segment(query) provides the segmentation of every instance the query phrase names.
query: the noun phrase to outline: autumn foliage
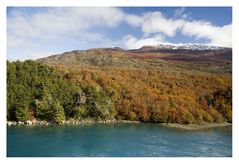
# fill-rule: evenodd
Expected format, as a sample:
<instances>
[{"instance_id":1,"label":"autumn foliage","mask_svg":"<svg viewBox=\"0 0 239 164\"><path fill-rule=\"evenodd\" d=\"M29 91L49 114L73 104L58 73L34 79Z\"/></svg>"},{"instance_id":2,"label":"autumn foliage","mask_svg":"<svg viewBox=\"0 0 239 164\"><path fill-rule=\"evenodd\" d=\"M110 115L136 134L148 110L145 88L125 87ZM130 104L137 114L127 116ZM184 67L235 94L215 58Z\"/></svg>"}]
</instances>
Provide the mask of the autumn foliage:
<instances>
[{"instance_id":1,"label":"autumn foliage","mask_svg":"<svg viewBox=\"0 0 239 164\"><path fill-rule=\"evenodd\" d=\"M83 60L78 64L71 65L65 64L49 64L49 66L31 61L19 62L8 62L7 65L7 95L8 119L13 120L25 120L35 118L50 120L58 123L66 119L82 119L86 118L109 119L113 118L126 120L147 122L164 123L173 123L186 124L208 122L232 122L232 78L230 70L231 65L227 63L194 63L169 61L165 61L158 59L131 59L128 57L115 58L111 59L106 57L102 58L94 57L97 59L89 58L91 65L85 65ZM120 60L116 66L110 62ZM127 66L130 62L135 64ZM105 65L104 61L108 62Z\"/></svg>"}]
</instances>

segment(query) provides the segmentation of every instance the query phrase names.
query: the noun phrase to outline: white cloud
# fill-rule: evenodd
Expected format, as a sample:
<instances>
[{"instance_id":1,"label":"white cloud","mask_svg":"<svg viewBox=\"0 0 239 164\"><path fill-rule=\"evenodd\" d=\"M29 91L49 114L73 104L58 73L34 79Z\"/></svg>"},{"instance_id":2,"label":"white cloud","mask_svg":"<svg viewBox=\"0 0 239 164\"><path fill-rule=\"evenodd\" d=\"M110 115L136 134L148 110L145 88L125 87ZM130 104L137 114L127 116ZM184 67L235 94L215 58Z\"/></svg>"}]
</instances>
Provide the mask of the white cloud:
<instances>
[{"instance_id":1,"label":"white cloud","mask_svg":"<svg viewBox=\"0 0 239 164\"><path fill-rule=\"evenodd\" d=\"M128 24L136 27L141 25L143 22L143 21L142 17L141 17L137 15L132 14L129 14L125 15L125 20Z\"/></svg>"},{"instance_id":2,"label":"white cloud","mask_svg":"<svg viewBox=\"0 0 239 164\"><path fill-rule=\"evenodd\" d=\"M159 35L153 37L143 38L139 39L130 35L123 37L123 43L125 44L123 44L126 49L137 49L142 47L143 46L156 46L160 44L163 44L165 42L163 37Z\"/></svg>"},{"instance_id":3,"label":"white cloud","mask_svg":"<svg viewBox=\"0 0 239 164\"><path fill-rule=\"evenodd\" d=\"M181 7L181 8L175 10L175 14L173 15L177 18L180 18L184 13L186 9L185 7Z\"/></svg>"},{"instance_id":4,"label":"white cloud","mask_svg":"<svg viewBox=\"0 0 239 164\"><path fill-rule=\"evenodd\" d=\"M186 12L186 7L182 7L177 9L176 9L174 14L174 18L177 19L191 20L192 19L190 15L192 14L190 12Z\"/></svg>"},{"instance_id":5,"label":"white cloud","mask_svg":"<svg viewBox=\"0 0 239 164\"><path fill-rule=\"evenodd\" d=\"M144 45L152 45L152 46L164 43L168 43L166 38L170 37L172 38L179 32L185 36L189 36L197 39L206 39L211 44L231 47L232 25L217 26L205 21L199 20L193 20L188 18L185 8L180 8L175 11L174 17L168 18L160 12L148 12L140 14L130 14L125 12L119 8L106 8L101 7L97 8L91 7L90 8L84 7L71 7L57 8L47 8L34 12L26 12L26 9L21 9L14 8L8 13L7 24L8 35L7 36L8 49L12 50L16 48L21 49L28 49L28 53L20 52L23 54L30 54L30 48L34 53L36 49L40 50L44 43L44 49L47 50L47 45L51 46L57 43L57 46L71 44L75 42L82 43L76 45L89 45L109 47L110 46L117 46L121 45L127 48L138 48ZM132 34L117 40L112 40L111 36L108 36L108 32L101 32L97 29L116 28L123 23L126 27L128 25L134 28L139 28L142 32L141 36L132 36ZM26 55L30 57L32 55Z\"/></svg>"},{"instance_id":6,"label":"white cloud","mask_svg":"<svg viewBox=\"0 0 239 164\"><path fill-rule=\"evenodd\" d=\"M144 14L143 15L141 18L141 28L143 32L147 35L154 33L161 33L167 36L172 37L173 37L178 29L181 28L184 22L183 20L178 20L168 19L160 12L148 12Z\"/></svg>"},{"instance_id":7,"label":"white cloud","mask_svg":"<svg viewBox=\"0 0 239 164\"><path fill-rule=\"evenodd\" d=\"M15 36L8 35L7 38L7 43L8 47L13 47L22 46L22 45L26 44L27 41Z\"/></svg>"},{"instance_id":8,"label":"white cloud","mask_svg":"<svg viewBox=\"0 0 239 164\"><path fill-rule=\"evenodd\" d=\"M22 60L33 59L33 60L41 58L50 56L51 55L55 55L56 53L55 52L41 51L25 51L24 53L24 57L20 59Z\"/></svg>"},{"instance_id":9,"label":"white cloud","mask_svg":"<svg viewBox=\"0 0 239 164\"><path fill-rule=\"evenodd\" d=\"M24 44L30 38L39 38L49 40L57 40L62 38L79 36L83 40L88 40L93 41L94 37L96 41L98 41L104 38L102 34L90 31L92 28L101 26L110 28L115 27L124 21L130 25L136 27L140 27L144 35L142 36L149 36L150 34L163 35L167 37L173 37L179 30L184 35L204 39L208 39L210 43L217 44L223 46L231 46L231 24L220 27L212 25L210 22L200 21L190 21L181 17L185 14L185 8L181 8L175 11L175 15L181 18L177 19L167 18L160 12L148 12L141 15L128 14L117 8L73 8L65 7L67 8L50 8L44 12L38 12L31 14L24 13L23 11L15 10L8 19L8 40L8 46L11 47Z\"/></svg>"},{"instance_id":10,"label":"white cloud","mask_svg":"<svg viewBox=\"0 0 239 164\"><path fill-rule=\"evenodd\" d=\"M39 49L34 49L36 50L27 49L29 50L24 50L20 53L17 53L17 54L13 56L14 55L8 55L7 58L8 60L13 61L20 60L22 61L30 59L34 60L37 59L45 57L52 55L58 54L56 53L58 52L46 51ZM61 52L60 52L58 53L63 53Z\"/></svg>"},{"instance_id":11,"label":"white cloud","mask_svg":"<svg viewBox=\"0 0 239 164\"><path fill-rule=\"evenodd\" d=\"M182 29L182 33L187 36L190 36L198 38L208 39L210 41L210 45L211 44L222 46L231 47L232 45L232 26L231 24L220 27L218 26L213 26L210 22L198 21L194 21L192 22L185 22Z\"/></svg>"},{"instance_id":12,"label":"white cloud","mask_svg":"<svg viewBox=\"0 0 239 164\"><path fill-rule=\"evenodd\" d=\"M185 12L185 8L181 8L180 10L176 11L175 15L180 18L177 19L167 18L160 12L152 12L144 13L141 17L137 16L128 16L127 22L131 25L141 27L142 31L144 34L144 36L149 36L150 34L159 35L157 34L163 35L169 37L174 37L177 32L181 32L183 35L187 36L194 37L197 39L205 39L209 41L209 44L214 44L214 45L230 47L232 46L232 26L231 24L222 26L216 26L212 24L209 22L198 20L188 20L188 15L183 12Z\"/></svg>"},{"instance_id":13,"label":"white cloud","mask_svg":"<svg viewBox=\"0 0 239 164\"><path fill-rule=\"evenodd\" d=\"M60 39L63 36L81 35L81 34L86 32L89 34L91 28L95 26L114 27L118 25L122 20L124 15L122 11L116 8L71 8L65 7L67 8L51 8L44 12L33 13L32 15L28 15L28 14L18 10L14 11L8 19L8 24L7 22L8 29L8 33L12 36L19 39L28 37L29 38L35 38L44 37L56 39Z\"/></svg>"}]
</instances>

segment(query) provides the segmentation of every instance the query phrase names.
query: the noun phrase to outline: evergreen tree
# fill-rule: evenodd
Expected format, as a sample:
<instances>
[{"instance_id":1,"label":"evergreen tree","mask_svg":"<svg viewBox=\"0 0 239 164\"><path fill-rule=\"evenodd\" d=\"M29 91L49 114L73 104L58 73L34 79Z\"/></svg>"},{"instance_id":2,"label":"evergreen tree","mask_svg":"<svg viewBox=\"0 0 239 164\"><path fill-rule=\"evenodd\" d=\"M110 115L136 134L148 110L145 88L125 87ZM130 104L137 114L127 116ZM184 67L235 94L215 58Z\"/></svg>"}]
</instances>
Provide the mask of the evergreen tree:
<instances>
[{"instance_id":1,"label":"evergreen tree","mask_svg":"<svg viewBox=\"0 0 239 164\"><path fill-rule=\"evenodd\" d=\"M25 105L17 106L15 111L16 113L16 120L19 121L25 121L29 120L30 117L29 116L28 106L27 106L24 104Z\"/></svg>"},{"instance_id":2,"label":"evergreen tree","mask_svg":"<svg viewBox=\"0 0 239 164\"><path fill-rule=\"evenodd\" d=\"M59 124L66 119L65 118L64 110L59 101L56 99L54 103L52 104L53 116L52 121L58 124Z\"/></svg>"}]
</instances>

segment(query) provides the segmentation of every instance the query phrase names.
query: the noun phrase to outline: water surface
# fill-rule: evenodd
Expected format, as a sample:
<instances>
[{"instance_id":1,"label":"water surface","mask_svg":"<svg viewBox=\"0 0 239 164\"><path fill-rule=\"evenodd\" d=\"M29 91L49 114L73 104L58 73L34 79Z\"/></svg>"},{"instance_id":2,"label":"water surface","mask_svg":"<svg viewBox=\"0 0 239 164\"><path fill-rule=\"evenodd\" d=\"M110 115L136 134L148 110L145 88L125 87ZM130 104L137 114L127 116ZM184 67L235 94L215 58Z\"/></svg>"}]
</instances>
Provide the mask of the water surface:
<instances>
[{"instance_id":1,"label":"water surface","mask_svg":"<svg viewBox=\"0 0 239 164\"><path fill-rule=\"evenodd\" d=\"M206 130L194 131L190 131L164 127L160 125L154 124L96 124L92 125L68 126L50 126L46 127L34 126L15 126L7 128L7 156L11 157L84 157L100 156L108 157L173 157L190 156L202 156L207 157L214 156L232 156L232 130L231 126L227 127L214 128Z\"/></svg>"}]
</instances>

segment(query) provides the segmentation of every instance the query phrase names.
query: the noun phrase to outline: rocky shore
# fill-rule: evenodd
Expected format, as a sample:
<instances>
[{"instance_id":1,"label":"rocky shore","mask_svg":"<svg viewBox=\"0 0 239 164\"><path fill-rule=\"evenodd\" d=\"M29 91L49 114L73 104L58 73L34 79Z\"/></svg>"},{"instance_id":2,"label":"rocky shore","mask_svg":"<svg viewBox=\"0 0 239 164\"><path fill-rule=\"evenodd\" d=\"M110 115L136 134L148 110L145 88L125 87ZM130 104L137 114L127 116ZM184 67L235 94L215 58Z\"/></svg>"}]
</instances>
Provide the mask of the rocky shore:
<instances>
[{"instance_id":1,"label":"rocky shore","mask_svg":"<svg viewBox=\"0 0 239 164\"><path fill-rule=\"evenodd\" d=\"M110 120L99 120L89 119L81 120L77 120L69 119L71 120L63 121L59 124L62 125L84 125L97 123L101 124L105 124L120 123L140 123L139 121L135 121L121 120L112 119ZM28 120L23 122L21 121L7 121L7 125L9 126L20 125L23 125L53 125L57 123L41 120Z\"/></svg>"},{"instance_id":2,"label":"rocky shore","mask_svg":"<svg viewBox=\"0 0 239 164\"><path fill-rule=\"evenodd\" d=\"M167 127L174 128L182 129L187 130L200 130L212 128L217 127L221 127L230 126L233 124L226 122L222 123L210 123L194 124L184 124L168 123L162 123L162 125Z\"/></svg>"},{"instance_id":3,"label":"rocky shore","mask_svg":"<svg viewBox=\"0 0 239 164\"><path fill-rule=\"evenodd\" d=\"M188 130L199 130L212 128L217 127L231 126L233 124L225 122L223 123L210 123L192 124L186 124L168 123L158 123L161 125L165 126L165 127L181 129ZM79 120L69 119L71 120L63 121L59 124L62 125L81 125L100 124L105 124L124 123L142 123L139 121L119 120L114 119L108 120L101 120L89 119ZM36 125L45 126L50 125L54 125L57 123L41 120L28 120L23 122L19 121L7 121L7 125L9 126L26 125L32 126Z\"/></svg>"}]
</instances>

